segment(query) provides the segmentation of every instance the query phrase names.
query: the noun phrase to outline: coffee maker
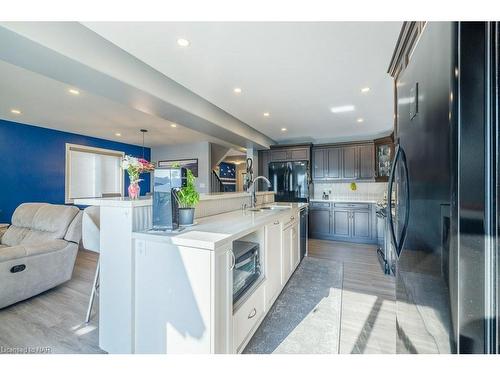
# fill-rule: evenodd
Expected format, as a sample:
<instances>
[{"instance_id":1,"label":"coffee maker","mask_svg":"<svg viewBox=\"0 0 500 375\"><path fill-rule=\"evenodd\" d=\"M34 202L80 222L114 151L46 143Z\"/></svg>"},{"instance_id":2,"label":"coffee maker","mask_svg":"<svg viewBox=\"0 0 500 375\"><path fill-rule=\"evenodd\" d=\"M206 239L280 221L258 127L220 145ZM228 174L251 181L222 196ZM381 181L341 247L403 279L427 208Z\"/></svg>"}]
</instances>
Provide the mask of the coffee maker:
<instances>
[{"instance_id":1,"label":"coffee maker","mask_svg":"<svg viewBox=\"0 0 500 375\"><path fill-rule=\"evenodd\" d=\"M183 187L187 186L187 172L185 168L158 168L154 170L153 182L154 180L153 191L153 230L164 231L170 231L177 230L179 225L179 206L177 196L177 192Z\"/></svg>"}]
</instances>

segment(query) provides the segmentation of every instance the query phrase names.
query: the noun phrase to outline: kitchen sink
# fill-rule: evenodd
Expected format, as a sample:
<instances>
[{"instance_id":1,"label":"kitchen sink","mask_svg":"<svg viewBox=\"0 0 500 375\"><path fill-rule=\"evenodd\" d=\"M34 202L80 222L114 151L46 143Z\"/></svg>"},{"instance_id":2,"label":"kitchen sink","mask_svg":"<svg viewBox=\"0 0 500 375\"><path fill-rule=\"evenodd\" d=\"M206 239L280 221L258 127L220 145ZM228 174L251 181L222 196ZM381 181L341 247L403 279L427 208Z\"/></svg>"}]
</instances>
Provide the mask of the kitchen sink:
<instances>
[{"instance_id":1,"label":"kitchen sink","mask_svg":"<svg viewBox=\"0 0 500 375\"><path fill-rule=\"evenodd\" d=\"M290 208L291 207L285 206L279 206L275 205L273 206L269 206L261 207L262 210L286 210Z\"/></svg>"},{"instance_id":2,"label":"kitchen sink","mask_svg":"<svg viewBox=\"0 0 500 375\"><path fill-rule=\"evenodd\" d=\"M272 210L286 210L290 208L287 206L282 206L274 205L272 206L268 206L252 208L249 208L248 211L255 212L262 212Z\"/></svg>"}]
</instances>

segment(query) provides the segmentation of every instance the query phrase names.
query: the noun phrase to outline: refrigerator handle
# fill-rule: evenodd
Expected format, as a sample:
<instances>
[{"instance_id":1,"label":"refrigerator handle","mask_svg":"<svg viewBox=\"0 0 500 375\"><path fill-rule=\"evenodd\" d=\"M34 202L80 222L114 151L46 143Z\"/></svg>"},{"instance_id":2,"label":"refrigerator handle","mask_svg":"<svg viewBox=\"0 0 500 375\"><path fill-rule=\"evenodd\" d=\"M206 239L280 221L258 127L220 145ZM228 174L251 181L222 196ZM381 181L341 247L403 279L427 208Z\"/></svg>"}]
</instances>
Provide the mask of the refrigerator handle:
<instances>
[{"instance_id":1,"label":"refrigerator handle","mask_svg":"<svg viewBox=\"0 0 500 375\"><path fill-rule=\"evenodd\" d=\"M396 255L399 257L406 239L407 231L409 222L410 206L410 199L409 176L406 155L403 149L398 145L397 145L389 179L388 190L388 210L387 215L388 215L391 238L396 251ZM394 226L394 220L392 214L392 190L395 177L395 171L397 163L400 159L403 165L406 183L406 194L405 217L403 227L401 231L401 237L399 243L396 237Z\"/></svg>"},{"instance_id":2,"label":"refrigerator handle","mask_svg":"<svg viewBox=\"0 0 500 375\"><path fill-rule=\"evenodd\" d=\"M392 211L392 192L395 175L395 171L397 163L399 158L400 152L400 147L401 146L397 145L395 151L394 159L393 160L390 173L388 182L387 201L388 202L387 209L387 217L389 222L389 226L391 238L393 244L396 250L397 255L399 256L397 239L395 232Z\"/></svg>"},{"instance_id":3,"label":"refrigerator handle","mask_svg":"<svg viewBox=\"0 0 500 375\"><path fill-rule=\"evenodd\" d=\"M398 257L403 248L406 239L410 213L410 185L408 169L407 161L406 156L404 149L400 148L401 162L402 160L405 175L406 185L405 183L406 189L406 195L405 214L405 218L403 227L401 232L401 236L399 246L397 250Z\"/></svg>"}]
</instances>

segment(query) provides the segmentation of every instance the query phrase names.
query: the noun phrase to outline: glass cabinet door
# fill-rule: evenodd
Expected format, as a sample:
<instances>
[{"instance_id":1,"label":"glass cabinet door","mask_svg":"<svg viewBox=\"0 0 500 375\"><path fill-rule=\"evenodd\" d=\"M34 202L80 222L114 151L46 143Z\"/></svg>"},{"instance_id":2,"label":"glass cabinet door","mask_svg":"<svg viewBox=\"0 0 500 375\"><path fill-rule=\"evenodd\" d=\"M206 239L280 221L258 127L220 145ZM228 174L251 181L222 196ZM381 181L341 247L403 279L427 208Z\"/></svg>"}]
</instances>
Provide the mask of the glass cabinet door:
<instances>
[{"instance_id":1,"label":"glass cabinet door","mask_svg":"<svg viewBox=\"0 0 500 375\"><path fill-rule=\"evenodd\" d=\"M377 167L378 171L378 176L381 177L388 177L390 172L391 160L391 149L390 145L386 144L388 145L382 145L378 146L377 151L377 159L378 163Z\"/></svg>"},{"instance_id":2,"label":"glass cabinet door","mask_svg":"<svg viewBox=\"0 0 500 375\"><path fill-rule=\"evenodd\" d=\"M375 143L375 176L377 181L387 181L390 174L391 164L393 156L394 147L392 142L386 142L382 143Z\"/></svg>"}]
</instances>

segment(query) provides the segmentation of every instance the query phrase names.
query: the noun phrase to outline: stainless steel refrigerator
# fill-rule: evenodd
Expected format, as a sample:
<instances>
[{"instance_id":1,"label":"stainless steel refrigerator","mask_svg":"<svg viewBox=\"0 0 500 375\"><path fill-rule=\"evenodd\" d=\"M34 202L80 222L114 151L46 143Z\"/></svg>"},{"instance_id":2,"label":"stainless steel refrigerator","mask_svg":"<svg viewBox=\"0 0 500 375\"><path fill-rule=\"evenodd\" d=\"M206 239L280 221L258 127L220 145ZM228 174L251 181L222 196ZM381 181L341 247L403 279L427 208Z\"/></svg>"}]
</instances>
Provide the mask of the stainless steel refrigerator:
<instances>
[{"instance_id":1,"label":"stainless steel refrigerator","mask_svg":"<svg viewBox=\"0 0 500 375\"><path fill-rule=\"evenodd\" d=\"M499 259L498 236L498 71L498 44L499 34L498 23L474 22L476 23L427 23L413 52L409 64L399 77L397 84L397 145L389 183L389 192L396 202L388 207L391 241L395 252L396 286L397 353L499 353L499 292L498 275Z\"/></svg>"},{"instance_id":2,"label":"stainless steel refrigerator","mask_svg":"<svg viewBox=\"0 0 500 375\"><path fill-rule=\"evenodd\" d=\"M275 200L279 202L307 202L309 198L309 186L310 182L309 171L309 161L294 161L292 162L275 162L269 163L269 179L271 183L271 190L273 190L275 194Z\"/></svg>"}]
</instances>

